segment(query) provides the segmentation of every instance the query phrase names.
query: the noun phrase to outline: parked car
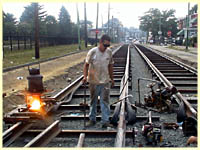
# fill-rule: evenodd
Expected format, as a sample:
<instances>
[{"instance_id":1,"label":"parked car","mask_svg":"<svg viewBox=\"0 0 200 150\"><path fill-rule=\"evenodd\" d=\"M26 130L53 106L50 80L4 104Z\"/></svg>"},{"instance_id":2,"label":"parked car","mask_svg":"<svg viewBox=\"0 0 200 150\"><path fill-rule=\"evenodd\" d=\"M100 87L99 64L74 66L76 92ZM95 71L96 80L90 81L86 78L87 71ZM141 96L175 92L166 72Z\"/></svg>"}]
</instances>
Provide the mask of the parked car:
<instances>
[{"instance_id":1,"label":"parked car","mask_svg":"<svg viewBox=\"0 0 200 150\"><path fill-rule=\"evenodd\" d=\"M153 40L149 40L149 43L152 44L153 44L154 41Z\"/></svg>"},{"instance_id":2,"label":"parked car","mask_svg":"<svg viewBox=\"0 0 200 150\"><path fill-rule=\"evenodd\" d=\"M182 45L183 43L183 39L181 37L177 37L175 40L175 44L178 45Z\"/></svg>"}]
</instances>

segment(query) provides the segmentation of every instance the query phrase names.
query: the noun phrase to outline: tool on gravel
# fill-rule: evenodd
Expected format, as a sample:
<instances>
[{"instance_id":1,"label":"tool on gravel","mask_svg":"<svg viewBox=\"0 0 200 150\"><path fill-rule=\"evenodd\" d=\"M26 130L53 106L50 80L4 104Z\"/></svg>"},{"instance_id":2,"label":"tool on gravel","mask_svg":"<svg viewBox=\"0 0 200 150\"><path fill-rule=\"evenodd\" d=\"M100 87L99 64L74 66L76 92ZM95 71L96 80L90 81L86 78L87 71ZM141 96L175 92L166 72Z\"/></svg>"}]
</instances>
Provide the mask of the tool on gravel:
<instances>
[{"instance_id":1,"label":"tool on gravel","mask_svg":"<svg viewBox=\"0 0 200 150\"><path fill-rule=\"evenodd\" d=\"M151 111L149 111L148 118L148 122L144 124L142 128L142 131L143 137L144 135L147 141L147 144L152 144L157 145L158 142L162 142L163 138L161 132L161 127L160 125L156 125L152 123L152 118Z\"/></svg>"}]
</instances>

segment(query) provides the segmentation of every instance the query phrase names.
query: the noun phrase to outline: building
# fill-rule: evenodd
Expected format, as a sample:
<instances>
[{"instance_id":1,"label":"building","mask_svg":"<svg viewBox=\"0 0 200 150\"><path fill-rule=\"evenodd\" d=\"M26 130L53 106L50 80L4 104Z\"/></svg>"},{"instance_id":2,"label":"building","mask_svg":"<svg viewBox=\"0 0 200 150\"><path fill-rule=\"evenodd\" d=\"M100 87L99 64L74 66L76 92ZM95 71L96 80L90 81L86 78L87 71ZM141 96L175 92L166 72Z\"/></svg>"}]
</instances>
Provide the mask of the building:
<instances>
[{"instance_id":1,"label":"building","mask_svg":"<svg viewBox=\"0 0 200 150\"><path fill-rule=\"evenodd\" d=\"M193 38L197 38L197 24L198 16L197 11L190 11L189 20L189 28L188 26L189 31L188 35L189 39ZM183 42L187 37L187 19L186 17L184 18L179 18L178 23L178 27L180 31L177 34L177 36L181 39L183 39ZM197 45L197 41L196 44L194 42L194 46L195 45Z\"/></svg>"}]
</instances>

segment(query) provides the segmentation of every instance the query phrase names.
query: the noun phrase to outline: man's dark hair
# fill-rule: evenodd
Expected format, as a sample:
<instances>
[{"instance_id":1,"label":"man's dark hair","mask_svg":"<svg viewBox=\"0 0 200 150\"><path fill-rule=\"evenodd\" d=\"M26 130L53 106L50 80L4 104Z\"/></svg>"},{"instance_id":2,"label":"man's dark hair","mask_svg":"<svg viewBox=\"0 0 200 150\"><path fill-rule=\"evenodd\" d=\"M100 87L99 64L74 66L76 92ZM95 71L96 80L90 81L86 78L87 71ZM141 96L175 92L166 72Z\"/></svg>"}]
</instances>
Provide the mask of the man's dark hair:
<instances>
[{"instance_id":1,"label":"man's dark hair","mask_svg":"<svg viewBox=\"0 0 200 150\"><path fill-rule=\"evenodd\" d=\"M106 34L102 35L102 37L100 39L101 43L102 42L106 41L104 40L111 41L110 37L107 35Z\"/></svg>"}]
</instances>

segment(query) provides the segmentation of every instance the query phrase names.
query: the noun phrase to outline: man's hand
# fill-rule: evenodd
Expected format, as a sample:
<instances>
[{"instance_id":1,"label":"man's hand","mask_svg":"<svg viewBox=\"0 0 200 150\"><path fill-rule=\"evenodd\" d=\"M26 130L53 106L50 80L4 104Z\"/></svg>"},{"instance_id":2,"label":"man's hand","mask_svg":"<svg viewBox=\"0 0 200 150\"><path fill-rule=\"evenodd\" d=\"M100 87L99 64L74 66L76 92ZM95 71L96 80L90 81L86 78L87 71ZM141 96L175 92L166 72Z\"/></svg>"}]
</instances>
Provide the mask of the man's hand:
<instances>
[{"instance_id":1,"label":"man's hand","mask_svg":"<svg viewBox=\"0 0 200 150\"><path fill-rule=\"evenodd\" d=\"M84 66L83 72L84 76L82 80L82 83L85 84L87 83L87 78L88 74L89 64L85 63Z\"/></svg>"},{"instance_id":2,"label":"man's hand","mask_svg":"<svg viewBox=\"0 0 200 150\"><path fill-rule=\"evenodd\" d=\"M85 84L87 83L87 78L84 77L82 80L82 83Z\"/></svg>"},{"instance_id":3,"label":"man's hand","mask_svg":"<svg viewBox=\"0 0 200 150\"><path fill-rule=\"evenodd\" d=\"M111 80L111 86L113 89L114 85L114 80Z\"/></svg>"}]
</instances>

